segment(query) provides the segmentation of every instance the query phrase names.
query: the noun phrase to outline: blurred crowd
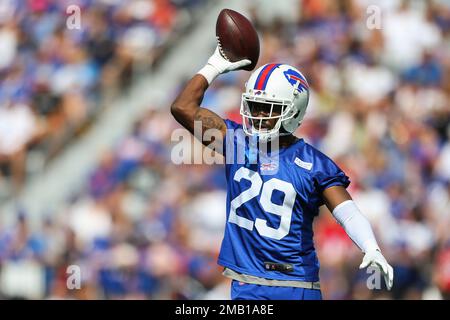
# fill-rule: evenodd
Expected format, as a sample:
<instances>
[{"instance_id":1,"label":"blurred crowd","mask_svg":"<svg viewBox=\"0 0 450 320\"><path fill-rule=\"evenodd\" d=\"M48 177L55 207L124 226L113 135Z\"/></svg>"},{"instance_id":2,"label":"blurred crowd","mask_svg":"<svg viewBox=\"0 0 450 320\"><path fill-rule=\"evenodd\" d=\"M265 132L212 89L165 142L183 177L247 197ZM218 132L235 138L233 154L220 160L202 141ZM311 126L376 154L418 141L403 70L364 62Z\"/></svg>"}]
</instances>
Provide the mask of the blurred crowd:
<instances>
[{"instance_id":1,"label":"blurred crowd","mask_svg":"<svg viewBox=\"0 0 450 320\"><path fill-rule=\"evenodd\" d=\"M41 169L71 141L84 132L108 104L117 92L124 92L140 70L146 70L154 65L173 38L191 24L191 13L202 0L133 0L63 0L1 0L0 5L0 165L0 199L11 195L7 190L14 190L13 195L17 195L26 179L27 174Z\"/></svg>"},{"instance_id":2,"label":"blurred crowd","mask_svg":"<svg viewBox=\"0 0 450 320\"><path fill-rule=\"evenodd\" d=\"M443 1L377 1L381 14L381 26L366 23L372 11L366 10L373 1L359 0L346 1L322 0L286 1L297 4L298 11L286 17L283 10L272 10L272 1L249 1L253 20L259 31L262 49L259 65L271 62L283 62L296 66L307 76L311 89L311 100L303 123L296 134L333 158L352 180L349 190L361 210L371 222L384 255L394 268L394 286L392 290L368 290L366 270L357 270L363 255L324 207L315 222L315 243L321 265L321 285L325 299L450 299L450 145L450 6ZM19 210L16 226L0 231L0 293L5 297L20 297L94 299L108 298L187 299L225 299L229 297L229 281L223 277L216 262L225 220L225 179L223 165L174 165L171 160L173 130L178 127L167 109L152 107L136 122L131 134L120 141L113 150L105 151L97 167L86 179L85 189L75 193L59 211L49 213L40 230L31 231L27 223L27 213ZM240 95L249 72L233 72L219 77L207 91L203 105L223 116L239 122ZM78 265L81 271L81 290L69 290L66 285L68 265ZM13 74L22 75L20 66Z\"/></svg>"}]
</instances>

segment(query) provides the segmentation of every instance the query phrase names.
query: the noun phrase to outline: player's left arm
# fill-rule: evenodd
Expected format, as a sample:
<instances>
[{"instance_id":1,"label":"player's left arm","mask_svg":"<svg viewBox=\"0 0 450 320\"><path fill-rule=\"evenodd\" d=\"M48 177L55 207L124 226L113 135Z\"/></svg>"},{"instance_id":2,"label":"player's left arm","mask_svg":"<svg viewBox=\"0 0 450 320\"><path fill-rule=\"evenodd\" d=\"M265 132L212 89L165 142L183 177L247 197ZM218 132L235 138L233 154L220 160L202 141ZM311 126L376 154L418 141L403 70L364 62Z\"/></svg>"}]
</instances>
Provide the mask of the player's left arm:
<instances>
[{"instance_id":1,"label":"player's left arm","mask_svg":"<svg viewBox=\"0 0 450 320\"><path fill-rule=\"evenodd\" d=\"M386 287L390 290L393 284L393 269L388 263L382 254L376 240L369 222L354 203L350 195L344 187L340 186L333 186L324 190L322 194L325 203L328 208L339 224L343 227L347 234L358 247L365 253L360 269L364 268L370 265L375 265L380 269L384 276Z\"/></svg>"}]
</instances>

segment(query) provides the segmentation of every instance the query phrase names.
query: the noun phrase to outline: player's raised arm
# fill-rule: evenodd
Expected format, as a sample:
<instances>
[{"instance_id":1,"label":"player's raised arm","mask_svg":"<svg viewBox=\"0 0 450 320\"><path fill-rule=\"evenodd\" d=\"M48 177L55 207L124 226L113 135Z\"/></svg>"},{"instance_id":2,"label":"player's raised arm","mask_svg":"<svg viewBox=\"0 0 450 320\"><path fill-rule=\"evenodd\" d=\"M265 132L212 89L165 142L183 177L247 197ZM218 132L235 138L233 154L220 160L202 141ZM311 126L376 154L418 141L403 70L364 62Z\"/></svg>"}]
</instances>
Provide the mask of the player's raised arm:
<instances>
[{"instance_id":1,"label":"player's raised arm","mask_svg":"<svg viewBox=\"0 0 450 320\"><path fill-rule=\"evenodd\" d=\"M193 134L202 134L196 137L202 142L203 131L210 129L218 129L224 137L226 131L226 126L224 120L215 113L205 108L200 107L204 94L211 82L220 74L239 69L251 63L248 59L235 62L231 62L227 60L221 55L218 46L214 53L209 59L207 64L190 80L177 97L172 104L171 108L171 112L174 117L179 123ZM201 122L202 132L194 132L194 125L195 121Z\"/></svg>"},{"instance_id":2,"label":"player's raised arm","mask_svg":"<svg viewBox=\"0 0 450 320\"><path fill-rule=\"evenodd\" d=\"M343 227L347 234L352 240L365 254L361 264L360 269L373 265L380 269L384 276L386 287L390 290L393 284L393 269L388 263L382 254L376 240L369 222L359 210L353 201L350 195L343 186L334 186L323 190L323 197L326 205L340 225Z\"/></svg>"}]
</instances>

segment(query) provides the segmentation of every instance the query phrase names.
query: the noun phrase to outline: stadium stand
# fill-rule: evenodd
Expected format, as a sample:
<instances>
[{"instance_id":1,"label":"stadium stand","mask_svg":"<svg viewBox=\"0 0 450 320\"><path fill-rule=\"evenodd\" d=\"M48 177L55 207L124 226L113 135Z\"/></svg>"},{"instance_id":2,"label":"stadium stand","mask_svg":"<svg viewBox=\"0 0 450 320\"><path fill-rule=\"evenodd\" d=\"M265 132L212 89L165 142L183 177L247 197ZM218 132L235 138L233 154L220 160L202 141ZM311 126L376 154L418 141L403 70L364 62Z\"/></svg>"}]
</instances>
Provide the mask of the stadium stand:
<instances>
[{"instance_id":1,"label":"stadium stand","mask_svg":"<svg viewBox=\"0 0 450 320\"><path fill-rule=\"evenodd\" d=\"M325 208L315 223L315 242L321 263L321 284L325 299L450 299L450 293L450 97L450 7L442 1L382 1L383 19L382 28L369 30L366 26L368 1L289 1L289 20L284 9L271 10L271 2L254 0L248 9L261 33L262 51L259 65L279 60L298 66L308 78L312 91L311 102L304 121L297 134L335 159L351 179L350 191L362 211L370 219L385 256L395 269L395 284L392 291L366 289L366 272L357 271L362 255ZM102 153L94 169L83 177L83 186L72 191L62 207L48 213L39 228L29 228L29 212L18 209L15 224L0 226L0 293L1 297L101 299L228 299L228 283L216 263L225 217L225 179L222 166L196 165L174 165L171 161L171 134L177 126L165 105L156 106L149 100L147 110L135 118L131 131ZM220 76L207 92L203 104L223 116L239 121L240 93L249 73L239 72ZM79 265L82 270L82 290L69 290L66 285L68 265ZM10 83L24 75L24 63L7 72ZM23 128L31 126L28 111L20 115ZM84 83L86 91L98 85L89 75ZM67 103L83 106L83 101L71 96ZM86 55L72 53L71 58L86 62ZM28 50L12 50L11 57L19 57ZM8 27L2 27L0 37L8 38ZM126 81L126 74L118 72L116 81ZM17 140L29 142L32 138L18 135ZM20 272L25 280L12 283ZM192 69L183 76L190 77L196 70ZM176 95L171 91L168 100Z\"/></svg>"}]
</instances>

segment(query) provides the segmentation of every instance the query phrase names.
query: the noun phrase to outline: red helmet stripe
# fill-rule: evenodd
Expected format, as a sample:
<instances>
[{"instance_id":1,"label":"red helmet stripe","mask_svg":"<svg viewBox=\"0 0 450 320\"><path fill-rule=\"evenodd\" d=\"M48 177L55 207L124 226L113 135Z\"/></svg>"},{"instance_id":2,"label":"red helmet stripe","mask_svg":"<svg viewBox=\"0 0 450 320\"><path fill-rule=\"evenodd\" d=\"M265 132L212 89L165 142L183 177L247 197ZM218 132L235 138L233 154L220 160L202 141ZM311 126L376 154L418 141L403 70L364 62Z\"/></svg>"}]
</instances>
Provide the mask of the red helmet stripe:
<instances>
[{"instance_id":1,"label":"red helmet stripe","mask_svg":"<svg viewBox=\"0 0 450 320\"><path fill-rule=\"evenodd\" d=\"M269 78L274 69L280 65L281 64L268 64L261 70L256 81L256 83L254 89L257 90L264 90L267 84Z\"/></svg>"}]
</instances>

